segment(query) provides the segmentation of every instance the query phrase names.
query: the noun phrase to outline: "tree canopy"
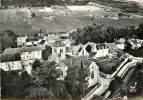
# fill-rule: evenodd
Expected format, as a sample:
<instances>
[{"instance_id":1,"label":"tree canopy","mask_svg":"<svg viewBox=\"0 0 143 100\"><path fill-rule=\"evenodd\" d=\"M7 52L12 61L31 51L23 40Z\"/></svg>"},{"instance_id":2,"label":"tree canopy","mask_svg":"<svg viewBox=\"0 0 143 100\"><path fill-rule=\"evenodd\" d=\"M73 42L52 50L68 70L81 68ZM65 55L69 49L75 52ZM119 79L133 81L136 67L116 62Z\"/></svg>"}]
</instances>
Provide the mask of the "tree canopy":
<instances>
[{"instance_id":1,"label":"tree canopy","mask_svg":"<svg viewBox=\"0 0 143 100\"><path fill-rule=\"evenodd\" d=\"M88 42L102 43L107 42L113 42L117 39L122 38L129 38L136 37L140 39L143 39L143 24L141 24L137 27L133 26L129 26L125 28L120 28L122 29L112 27L110 26L101 25L91 24L93 25L89 25L83 28L78 28L77 31L72 33L71 35L74 40L75 40L75 44L83 43L84 44Z\"/></svg>"},{"instance_id":2,"label":"tree canopy","mask_svg":"<svg viewBox=\"0 0 143 100\"><path fill-rule=\"evenodd\" d=\"M81 62L81 66L72 66L68 68L67 75L65 78L66 85L68 92L72 95L73 99L79 98L79 100L81 96L85 95L86 90L88 85L88 83L86 79L86 77L90 76L89 75L89 71L87 69L83 68L82 64Z\"/></svg>"},{"instance_id":3,"label":"tree canopy","mask_svg":"<svg viewBox=\"0 0 143 100\"><path fill-rule=\"evenodd\" d=\"M16 47L17 45L16 41L17 43L16 39L17 40L15 33L11 30L6 30L1 32L0 31L1 43L1 50L3 51L7 48L12 47Z\"/></svg>"},{"instance_id":4,"label":"tree canopy","mask_svg":"<svg viewBox=\"0 0 143 100\"><path fill-rule=\"evenodd\" d=\"M49 46L45 46L45 48L42 52L42 56L43 60L48 60L50 55L52 54L52 48Z\"/></svg>"}]
</instances>

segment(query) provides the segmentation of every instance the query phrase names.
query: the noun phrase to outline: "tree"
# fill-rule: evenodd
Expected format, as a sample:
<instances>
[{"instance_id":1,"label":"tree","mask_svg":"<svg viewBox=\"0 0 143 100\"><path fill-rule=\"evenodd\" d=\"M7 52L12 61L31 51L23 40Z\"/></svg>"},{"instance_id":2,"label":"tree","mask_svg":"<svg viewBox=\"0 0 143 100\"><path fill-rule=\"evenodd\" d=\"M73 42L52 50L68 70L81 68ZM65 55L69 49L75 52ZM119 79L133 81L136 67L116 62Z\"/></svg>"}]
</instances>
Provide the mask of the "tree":
<instances>
[{"instance_id":1,"label":"tree","mask_svg":"<svg viewBox=\"0 0 143 100\"><path fill-rule=\"evenodd\" d=\"M34 13L33 12L31 16L33 17L36 17L36 14Z\"/></svg>"},{"instance_id":2,"label":"tree","mask_svg":"<svg viewBox=\"0 0 143 100\"><path fill-rule=\"evenodd\" d=\"M49 90L45 87L39 87L41 86L37 87L34 87L30 89L30 91L29 95L24 98L27 99L31 99L29 98L34 99L40 99L44 100L51 99L55 98L53 93L51 91L47 91Z\"/></svg>"},{"instance_id":3,"label":"tree","mask_svg":"<svg viewBox=\"0 0 143 100\"><path fill-rule=\"evenodd\" d=\"M9 73L8 71L6 76L5 83L5 87L6 85L5 90L5 94L4 92L3 97L15 97L15 98L19 97L23 97L24 95L24 84L21 79L20 74L19 76L18 72L14 71L10 71Z\"/></svg>"},{"instance_id":4,"label":"tree","mask_svg":"<svg viewBox=\"0 0 143 100\"><path fill-rule=\"evenodd\" d=\"M3 52L6 48L12 47L16 47L17 46L16 39L17 41L15 33L11 30L6 30L2 32L0 32L1 42L1 48Z\"/></svg>"},{"instance_id":5,"label":"tree","mask_svg":"<svg viewBox=\"0 0 143 100\"><path fill-rule=\"evenodd\" d=\"M49 46L45 46L45 48L42 52L42 56L43 60L48 60L49 57L52 53L52 48Z\"/></svg>"},{"instance_id":6,"label":"tree","mask_svg":"<svg viewBox=\"0 0 143 100\"><path fill-rule=\"evenodd\" d=\"M86 76L87 78L89 74L88 70L82 67L82 63L80 68L80 66L72 66L68 68L67 75L65 78L65 79L67 90L72 96L74 99L78 98L81 99L79 98L82 94L83 97L85 90L87 89L87 85Z\"/></svg>"},{"instance_id":7,"label":"tree","mask_svg":"<svg viewBox=\"0 0 143 100\"><path fill-rule=\"evenodd\" d=\"M35 70L36 68L41 66L41 62L39 60L35 60L32 66L32 69Z\"/></svg>"},{"instance_id":8,"label":"tree","mask_svg":"<svg viewBox=\"0 0 143 100\"><path fill-rule=\"evenodd\" d=\"M126 40L125 43L125 47L124 52L130 52L132 48L132 46L128 40Z\"/></svg>"},{"instance_id":9,"label":"tree","mask_svg":"<svg viewBox=\"0 0 143 100\"><path fill-rule=\"evenodd\" d=\"M1 91L1 96L4 97L5 96L6 88L6 78L7 74L4 70L0 69L0 75L1 75L0 79Z\"/></svg>"},{"instance_id":10,"label":"tree","mask_svg":"<svg viewBox=\"0 0 143 100\"><path fill-rule=\"evenodd\" d=\"M139 25L137 29L135 26L129 26L125 28L117 28L109 26L101 25L91 24L93 25L88 25L83 28L78 28L76 32L73 32L73 34L71 34L72 38L75 40L75 44L81 44L79 43L86 44L88 42L102 43L107 42L114 42L115 39L124 38L130 38L135 37L133 38L137 37L141 39L143 38L143 35L141 34L143 31L142 24Z\"/></svg>"},{"instance_id":11,"label":"tree","mask_svg":"<svg viewBox=\"0 0 143 100\"><path fill-rule=\"evenodd\" d=\"M61 74L61 72L55 68L59 66L59 65L54 62L49 62L49 61L47 62L43 62L40 67L37 67L37 68L33 70L32 74L33 78L33 82L35 87L39 87L39 88L43 87L47 89L47 91L51 91L55 97L63 97L70 98L70 96L67 91L65 85L65 83L63 81L59 80L56 79L59 78L59 74Z\"/></svg>"}]
</instances>

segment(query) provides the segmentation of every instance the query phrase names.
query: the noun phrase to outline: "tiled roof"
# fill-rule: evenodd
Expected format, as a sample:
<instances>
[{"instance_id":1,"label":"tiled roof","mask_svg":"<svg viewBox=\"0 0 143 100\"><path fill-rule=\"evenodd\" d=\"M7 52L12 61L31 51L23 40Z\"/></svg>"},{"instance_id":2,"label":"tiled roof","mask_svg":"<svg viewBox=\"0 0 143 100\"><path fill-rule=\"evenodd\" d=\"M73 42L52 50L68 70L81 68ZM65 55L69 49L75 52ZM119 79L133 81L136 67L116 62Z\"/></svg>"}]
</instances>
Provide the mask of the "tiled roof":
<instances>
[{"instance_id":1,"label":"tiled roof","mask_svg":"<svg viewBox=\"0 0 143 100\"><path fill-rule=\"evenodd\" d=\"M4 49L6 50L2 53L5 54L12 54L24 52L38 51L42 50L42 46L33 46L31 47L26 47L14 48L10 48Z\"/></svg>"}]
</instances>

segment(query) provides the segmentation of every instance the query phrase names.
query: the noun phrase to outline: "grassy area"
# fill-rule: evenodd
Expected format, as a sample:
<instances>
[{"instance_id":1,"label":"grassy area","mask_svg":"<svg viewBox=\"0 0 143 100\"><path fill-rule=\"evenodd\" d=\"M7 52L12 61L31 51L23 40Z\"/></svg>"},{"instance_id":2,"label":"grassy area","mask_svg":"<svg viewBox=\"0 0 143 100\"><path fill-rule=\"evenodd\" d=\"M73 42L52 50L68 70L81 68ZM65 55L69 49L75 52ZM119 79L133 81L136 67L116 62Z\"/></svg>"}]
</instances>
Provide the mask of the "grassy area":
<instances>
[{"instance_id":1,"label":"grassy area","mask_svg":"<svg viewBox=\"0 0 143 100\"><path fill-rule=\"evenodd\" d=\"M0 31L9 30L13 30L16 34L20 36L25 34L30 35L34 34L34 30L33 30L31 25L29 24L27 20L26 13L23 11L21 11L17 9L13 10L14 9L6 9L4 10L0 10Z\"/></svg>"}]
</instances>

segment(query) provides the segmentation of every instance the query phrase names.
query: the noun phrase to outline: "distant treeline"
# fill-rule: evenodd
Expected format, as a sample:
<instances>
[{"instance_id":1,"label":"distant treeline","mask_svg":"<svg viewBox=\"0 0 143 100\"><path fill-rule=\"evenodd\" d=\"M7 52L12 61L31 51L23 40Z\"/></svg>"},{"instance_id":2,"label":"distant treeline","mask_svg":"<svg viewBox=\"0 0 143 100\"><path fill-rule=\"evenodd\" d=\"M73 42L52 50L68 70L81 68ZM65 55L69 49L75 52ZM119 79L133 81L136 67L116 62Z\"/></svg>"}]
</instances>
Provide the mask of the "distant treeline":
<instances>
[{"instance_id":1,"label":"distant treeline","mask_svg":"<svg viewBox=\"0 0 143 100\"><path fill-rule=\"evenodd\" d=\"M137 3L133 2L127 2L129 3L125 2L123 1L125 0L96 0L98 3L109 6L121 9L126 12L131 12L129 13L133 12L131 13L143 12L143 10Z\"/></svg>"},{"instance_id":2,"label":"distant treeline","mask_svg":"<svg viewBox=\"0 0 143 100\"><path fill-rule=\"evenodd\" d=\"M15 48L13 47L17 47L17 40L16 42L17 38L17 35L11 30L6 30L1 32L0 31L1 42L1 46L0 44L1 48L1 53L7 48L11 47Z\"/></svg>"},{"instance_id":3,"label":"distant treeline","mask_svg":"<svg viewBox=\"0 0 143 100\"><path fill-rule=\"evenodd\" d=\"M110 0L3 0L1 1L2 7L3 8L8 8L9 6L20 7L28 6L29 7L36 7L45 6L60 5L66 5L64 4L73 5L83 5L88 3L89 2L93 2L98 3L109 6L109 5L116 8L119 8L127 12L142 12L142 10L136 3L132 2L128 3L120 1Z\"/></svg>"},{"instance_id":4,"label":"distant treeline","mask_svg":"<svg viewBox=\"0 0 143 100\"><path fill-rule=\"evenodd\" d=\"M30 6L35 6L33 7L40 6L45 6L58 5L73 4L85 4L91 1L97 1L95 0L2 0L2 6L4 7L13 6L17 7Z\"/></svg>"}]
</instances>

